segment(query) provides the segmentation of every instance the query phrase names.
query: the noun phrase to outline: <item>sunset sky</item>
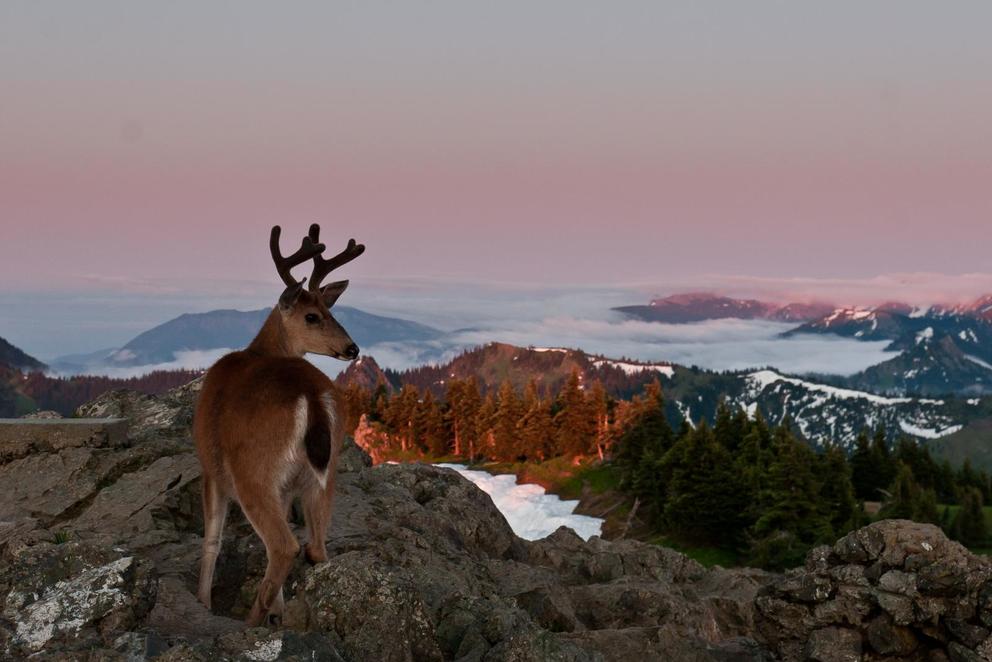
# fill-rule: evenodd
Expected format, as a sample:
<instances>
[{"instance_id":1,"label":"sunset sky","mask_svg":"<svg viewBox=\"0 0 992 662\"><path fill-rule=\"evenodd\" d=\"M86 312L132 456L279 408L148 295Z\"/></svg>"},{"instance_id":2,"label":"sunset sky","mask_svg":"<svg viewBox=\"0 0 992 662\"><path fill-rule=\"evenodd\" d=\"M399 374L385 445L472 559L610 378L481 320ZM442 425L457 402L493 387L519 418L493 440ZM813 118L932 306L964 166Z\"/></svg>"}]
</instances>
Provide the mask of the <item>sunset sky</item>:
<instances>
[{"instance_id":1,"label":"sunset sky","mask_svg":"<svg viewBox=\"0 0 992 662\"><path fill-rule=\"evenodd\" d=\"M860 279L894 273L987 274L992 272L992 2L869 2L292 2L49 2L34 0L0 4L0 282L5 293L40 290L154 291L156 282L183 280L185 292L273 280L266 244L269 226L281 222L288 238L321 221L334 249L352 235L369 245L367 254L347 268L353 280L426 278L450 281L611 285L635 282L665 294L670 283L722 277L752 279Z\"/></svg>"}]
</instances>

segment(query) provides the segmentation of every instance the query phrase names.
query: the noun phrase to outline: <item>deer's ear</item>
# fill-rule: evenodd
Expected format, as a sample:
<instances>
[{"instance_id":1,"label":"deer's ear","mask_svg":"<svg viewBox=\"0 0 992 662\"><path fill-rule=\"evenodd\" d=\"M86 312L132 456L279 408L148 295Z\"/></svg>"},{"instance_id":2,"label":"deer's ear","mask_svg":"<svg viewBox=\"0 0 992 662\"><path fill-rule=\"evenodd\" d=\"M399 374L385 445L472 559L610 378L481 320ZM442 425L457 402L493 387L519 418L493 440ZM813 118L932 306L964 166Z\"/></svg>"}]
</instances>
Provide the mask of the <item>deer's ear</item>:
<instances>
[{"instance_id":1,"label":"deer's ear","mask_svg":"<svg viewBox=\"0 0 992 662\"><path fill-rule=\"evenodd\" d=\"M349 280L344 280L331 283L320 288L321 297L324 303L328 308L332 307L339 297L347 288L349 284Z\"/></svg>"},{"instance_id":2,"label":"deer's ear","mask_svg":"<svg viewBox=\"0 0 992 662\"><path fill-rule=\"evenodd\" d=\"M296 303L303 291L303 282L301 281L295 286L291 286L286 288L280 297L278 302L280 309L284 312L288 312Z\"/></svg>"}]
</instances>

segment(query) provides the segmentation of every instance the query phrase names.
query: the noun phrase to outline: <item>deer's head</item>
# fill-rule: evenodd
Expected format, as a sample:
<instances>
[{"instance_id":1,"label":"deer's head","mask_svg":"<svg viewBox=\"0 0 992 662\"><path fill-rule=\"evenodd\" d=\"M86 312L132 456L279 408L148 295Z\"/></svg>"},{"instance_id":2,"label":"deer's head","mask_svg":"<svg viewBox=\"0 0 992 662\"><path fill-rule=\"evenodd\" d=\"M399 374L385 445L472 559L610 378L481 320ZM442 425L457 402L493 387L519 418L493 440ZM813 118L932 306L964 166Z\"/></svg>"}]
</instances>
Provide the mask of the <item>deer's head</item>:
<instances>
[{"instance_id":1,"label":"deer's head","mask_svg":"<svg viewBox=\"0 0 992 662\"><path fill-rule=\"evenodd\" d=\"M359 349L343 327L332 316L330 309L348 286L347 280L333 282L322 286L321 282L330 272L361 255L366 247L351 238L345 250L330 259L324 259L322 255L325 246L319 242L319 225L313 223L298 252L286 257L282 257L279 245L281 227L273 226L270 237L270 249L276 268L286 287L279 299L278 308L285 332L285 337L290 353L300 355L307 353L321 354L344 360L352 360L358 357ZM304 288L305 278L299 282L289 273L292 268L311 259L315 262L308 286Z\"/></svg>"}]
</instances>

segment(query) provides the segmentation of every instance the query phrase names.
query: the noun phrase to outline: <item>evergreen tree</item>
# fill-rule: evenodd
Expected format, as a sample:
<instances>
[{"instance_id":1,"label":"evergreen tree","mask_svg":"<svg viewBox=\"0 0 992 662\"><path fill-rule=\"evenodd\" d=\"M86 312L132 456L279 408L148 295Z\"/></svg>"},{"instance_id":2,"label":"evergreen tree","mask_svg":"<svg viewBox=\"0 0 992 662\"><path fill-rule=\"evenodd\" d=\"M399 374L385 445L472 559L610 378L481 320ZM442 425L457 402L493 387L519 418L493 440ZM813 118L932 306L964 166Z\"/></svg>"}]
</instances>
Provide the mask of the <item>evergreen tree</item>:
<instances>
[{"instance_id":1,"label":"evergreen tree","mask_svg":"<svg viewBox=\"0 0 992 662\"><path fill-rule=\"evenodd\" d=\"M676 442L658 465L667 482L667 494L663 512L665 521L673 532L685 539L728 547L737 544L742 531L743 494L729 451L715 440L712 430L703 422L695 431Z\"/></svg>"},{"instance_id":2,"label":"evergreen tree","mask_svg":"<svg viewBox=\"0 0 992 662\"><path fill-rule=\"evenodd\" d=\"M961 505L952 525L952 534L955 539L968 546L979 546L987 543L987 533L981 491L973 486L964 490Z\"/></svg>"},{"instance_id":3,"label":"evergreen tree","mask_svg":"<svg viewBox=\"0 0 992 662\"><path fill-rule=\"evenodd\" d=\"M578 371L574 369L559 393L557 411L555 417L557 454L569 456L582 456L593 453L596 430L595 414L589 406L584 395Z\"/></svg>"},{"instance_id":4,"label":"evergreen tree","mask_svg":"<svg viewBox=\"0 0 992 662\"><path fill-rule=\"evenodd\" d=\"M523 401L524 413L518 424L517 436L520 442L520 448L519 453L529 460L544 461L553 455L553 445L554 429L549 404L539 397L535 380L531 380L526 389Z\"/></svg>"},{"instance_id":5,"label":"evergreen tree","mask_svg":"<svg viewBox=\"0 0 992 662\"><path fill-rule=\"evenodd\" d=\"M635 400L634 407L625 429L618 438L614 455L614 461L620 470L621 486L638 496L652 499L660 511L664 497L663 477L658 465L674 442L672 432L664 413L664 403L660 384L656 381L648 385L643 396Z\"/></svg>"},{"instance_id":6,"label":"evergreen tree","mask_svg":"<svg viewBox=\"0 0 992 662\"><path fill-rule=\"evenodd\" d=\"M416 387L410 384L405 384L398 395L390 399L385 414L385 421L392 434L399 438L402 452L413 449L415 443L414 420L418 406L419 396Z\"/></svg>"},{"instance_id":7,"label":"evergreen tree","mask_svg":"<svg viewBox=\"0 0 992 662\"><path fill-rule=\"evenodd\" d=\"M878 485L877 481L878 477L875 474L872 459L870 442L867 434L863 429L856 438L855 449L852 454L849 462L852 472L852 483L856 497L860 500L867 501L876 501L879 497L876 489Z\"/></svg>"},{"instance_id":8,"label":"evergreen tree","mask_svg":"<svg viewBox=\"0 0 992 662\"><path fill-rule=\"evenodd\" d=\"M833 539L833 534L830 519L824 514L819 502L822 485L816 474L816 456L807 445L796 440L788 428L783 425L775 429L772 444L774 458L769 466L766 486L761 497L763 511L751 530L752 539L751 556L765 567L788 567L801 561L807 551L814 545ZM788 534L784 538L780 532Z\"/></svg>"},{"instance_id":9,"label":"evergreen tree","mask_svg":"<svg viewBox=\"0 0 992 662\"><path fill-rule=\"evenodd\" d=\"M886 431L884 426L879 426L873 435L871 447L871 456L876 486L885 488L891 485L895 479L898 467L888 448Z\"/></svg>"},{"instance_id":10,"label":"evergreen tree","mask_svg":"<svg viewBox=\"0 0 992 662\"><path fill-rule=\"evenodd\" d=\"M595 422L595 437L594 444L599 461L603 461L610 449L612 440L612 431L609 424L609 401L605 387L597 380L591 384L587 399L587 404Z\"/></svg>"},{"instance_id":11,"label":"evergreen tree","mask_svg":"<svg viewBox=\"0 0 992 662\"><path fill-rule=\"evenodd\" d=\"M760 498L765 488L768 468L772 460L771 445L771 433L760 412L756 412L755 419L750 422L748 431L744 437L735 459L745 495L745 517L749 527L757 520L762 510Z\"/></svg>"},{"instance_id":12,"label":"evergreen tree","mask_svg":"<svg viewBox=\"0 0 992 662\"><path fill-rule=\"evenodd\" d=\"M733 453L740 447L748 430L748 422L745 411L739 407L732 411L722 399L718 404L713 431L718 442Z\"/></svg>"},{"instance_id":13,"label":"evergreen tree","mask_svg":"<svg viewBox=\"0 0 992 662\"><path fill-rule=\"evenodd\" d=\"M910 466L901 463L897 476L893 483L888 489L889 495L879 513L880 519L913 519L917 509L921 494L921 489L914 479Z\"/></svg>"},{"instance_id":14,"label":"evergreen tree","mask_svg":"<svg viewBox=\"0 0 992 662\"><path fill-rule=\"evenodd\" d=\"M822 484L820 495L824 513L829 519L834 536L840 536L857 527L861 521L859 504L855 498L851 480L851 471L843 451L837 445L829 445L819 459L819 476Z\"/></svg>"},{"instance_id":15,"label":"evergreen tree","mask_svg":"<svg viewBox=\"0 0 992 662\"><path fill-rule=\"evenodd\" d=\"M488 392L478 410L477 419L478 440L474 446L470 446L470 460L479 457L492 457L494 445L494 437L493 428L498 408L498 402L493 392Z\"/></svg>"},{"instance_id":16,"label":"evergreen tree","mask_svg":"<svg viewBox=\"0 0 992 662\"><path fill-rule=\"evenodd\" d=\"M498 395L498 405L492 423L493 441L492 458L503 461L514 461L518 458L521 449L518 437L518 424L523 415L523 406L511 382L507 380L501 384Z\"/></svg>"},{"instance_id":17,"label":"evergreen tree","mask_svg":"<svg viewBox=\"0 0 992 662\"><path fill-rule=\"evenodd\" d=\"M447 415L452 437L452 452L459 457L474 457L475 450L478 446L479 434L479 411L481 407L481 399L477 383L473 378L469 380L453 380L449 382L446 398L448 409Z\"/></svg>"},{"instance_id":18,"label":"evergreen tree","mask_svg":"<svg viewBox=\"0 0 992 662\"><path fill-rule=\"evenodd\" d=\"M414 427L418 436L418 444L423 452L433 457L440 457L449 454L448 437L449 437L441 407L434 397L430 390L427 390L419 403Z\"/></svg>"},{"instance_id":19,"label":"evergreen tree","mask_svg":"<svg viewBox=\"0 0 992 662\"><path fill-rule=\"evenodd\" d=\"M914 511L913 518L914 521L941 525L942 521L938 509L938 503L935 491L931 488L921 489Z\"/></svg>"}]
</instances>

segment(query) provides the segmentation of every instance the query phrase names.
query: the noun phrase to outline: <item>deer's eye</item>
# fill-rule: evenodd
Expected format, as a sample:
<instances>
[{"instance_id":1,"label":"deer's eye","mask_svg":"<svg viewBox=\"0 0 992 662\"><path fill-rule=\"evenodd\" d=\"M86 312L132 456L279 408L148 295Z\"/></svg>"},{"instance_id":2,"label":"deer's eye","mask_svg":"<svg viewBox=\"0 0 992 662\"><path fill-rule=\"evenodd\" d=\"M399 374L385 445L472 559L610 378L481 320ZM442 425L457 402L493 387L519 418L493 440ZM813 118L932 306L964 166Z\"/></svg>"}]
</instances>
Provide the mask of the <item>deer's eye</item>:
<instances>
[{"instance_id":1,"label":"deer's eye","mask_svg":"<svg viewBox=\"0 0 992 662\"><path fill-rule=\"evenodd\" d=\"M311 325L319 323L320 319L318 315L314 313L308 313L305 317L306 323Z\"/></svg>"}]
</instances>

